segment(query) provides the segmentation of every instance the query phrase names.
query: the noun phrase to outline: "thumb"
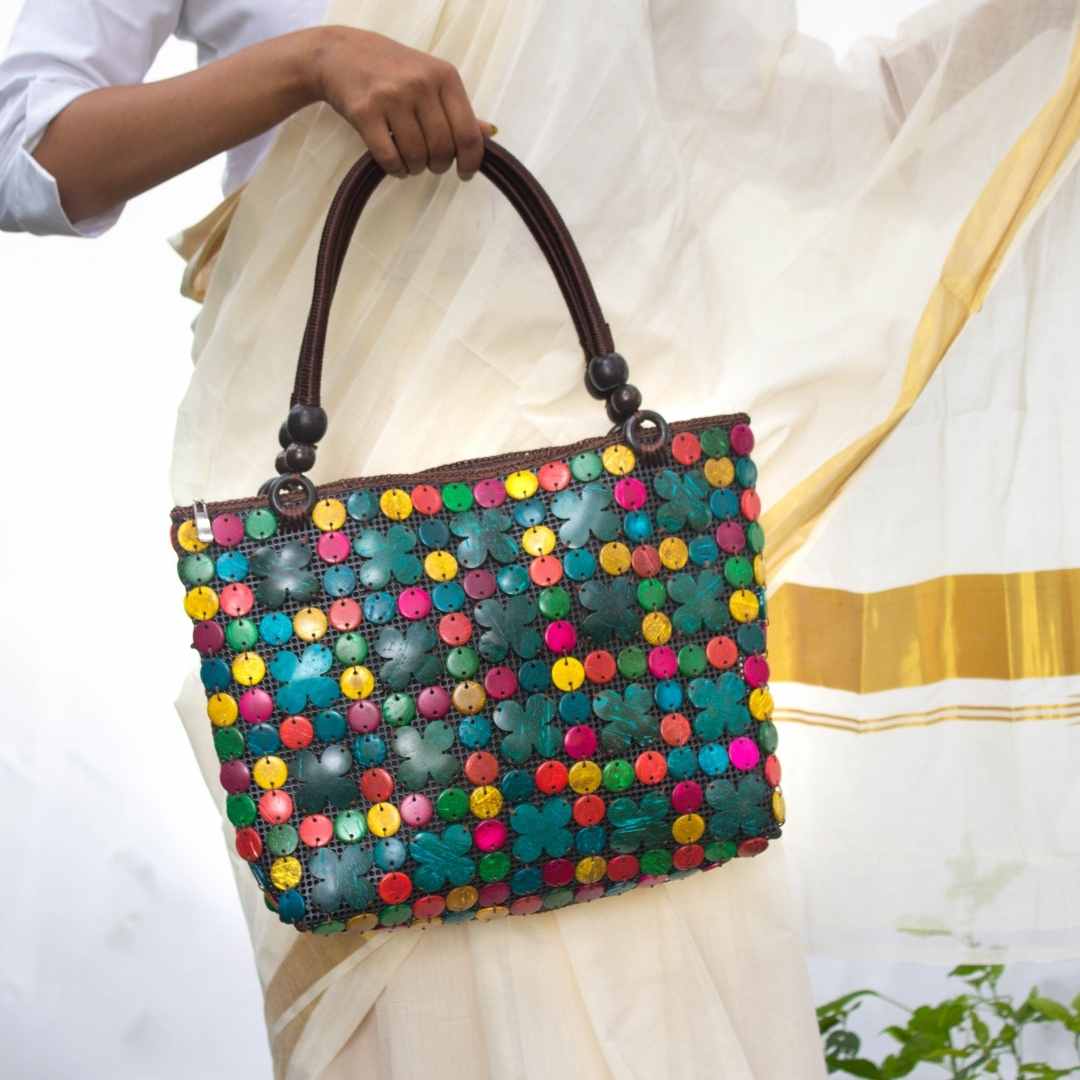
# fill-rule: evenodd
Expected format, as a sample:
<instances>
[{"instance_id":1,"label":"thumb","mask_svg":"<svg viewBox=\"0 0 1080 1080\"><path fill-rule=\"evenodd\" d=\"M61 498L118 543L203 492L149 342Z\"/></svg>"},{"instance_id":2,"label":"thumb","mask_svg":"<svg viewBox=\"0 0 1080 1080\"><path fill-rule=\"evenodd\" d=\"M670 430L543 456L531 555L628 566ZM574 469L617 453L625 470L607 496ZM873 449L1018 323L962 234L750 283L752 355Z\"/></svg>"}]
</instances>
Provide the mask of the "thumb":
<instances>
[{"instance_id":1,"label":"thumb","mask_svg":"<svg viewBox=\"0 0 1080 1080\"><path fill-rule=\"evenodd\" d=\"M498 132L497 126L493 123L483 120L479 120L480 127L485 135L492 137Z\"/></svg>"}]
</instances>

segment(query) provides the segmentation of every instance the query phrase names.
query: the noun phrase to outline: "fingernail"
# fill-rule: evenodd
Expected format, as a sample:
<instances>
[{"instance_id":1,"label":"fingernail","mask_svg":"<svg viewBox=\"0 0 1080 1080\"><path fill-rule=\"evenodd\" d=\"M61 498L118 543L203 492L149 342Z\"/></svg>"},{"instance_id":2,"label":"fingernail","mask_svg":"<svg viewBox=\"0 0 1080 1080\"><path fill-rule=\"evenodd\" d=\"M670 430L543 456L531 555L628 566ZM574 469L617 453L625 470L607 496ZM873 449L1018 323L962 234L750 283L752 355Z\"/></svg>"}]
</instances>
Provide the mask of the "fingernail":
<instances>
[{"instance_id":1,"label":"fingernail","mask_svg":"<svg viewBox=\"0 0 1080 1080\"><path fill-rule=\"evenodd\" d=\"M492 136L498 133L498 126L492 123L491 125L491 131L490 133Z\"/></svg>"}]
</instances>

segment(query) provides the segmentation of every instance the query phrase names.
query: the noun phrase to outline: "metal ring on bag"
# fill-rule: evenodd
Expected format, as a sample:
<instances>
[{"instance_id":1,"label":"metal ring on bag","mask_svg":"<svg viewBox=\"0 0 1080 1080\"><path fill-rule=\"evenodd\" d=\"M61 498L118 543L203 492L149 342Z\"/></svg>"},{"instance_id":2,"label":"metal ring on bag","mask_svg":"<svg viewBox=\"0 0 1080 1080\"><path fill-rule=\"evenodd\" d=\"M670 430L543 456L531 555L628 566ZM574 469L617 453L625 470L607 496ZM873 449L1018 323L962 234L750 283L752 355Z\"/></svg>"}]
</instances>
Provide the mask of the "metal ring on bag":
<instances>
[{"instance_id":1,"label":"metal ring on bag","mask_svg":"<svg viewBox=\"0 0 1080 1080\"><path fill-rule=\"evenodd\" d=\"M280 475L272 479L267 486L267 493L271 507L284 517L293 520L306 517L314 505L317 494L315 486L309 478L303 474L293 473ZM298 490L301 494L298 499L295 494Z\"/></svg>"},{"instance_id":2,"label":"metal ring on bag","mask_svg":"<svg viewBox=\"0 0 1080 1080\"><path fill-rule=\"evenodd\" d=\"M660 450L668 441L670 434L669 425L660 414L652 410L639 410L627 419L623 427L624 436L629 446L638 454L649 454ZM656 434L653 440L643 441L642 421L648 421L654 426Z\"/></svg>"}]
</instances>

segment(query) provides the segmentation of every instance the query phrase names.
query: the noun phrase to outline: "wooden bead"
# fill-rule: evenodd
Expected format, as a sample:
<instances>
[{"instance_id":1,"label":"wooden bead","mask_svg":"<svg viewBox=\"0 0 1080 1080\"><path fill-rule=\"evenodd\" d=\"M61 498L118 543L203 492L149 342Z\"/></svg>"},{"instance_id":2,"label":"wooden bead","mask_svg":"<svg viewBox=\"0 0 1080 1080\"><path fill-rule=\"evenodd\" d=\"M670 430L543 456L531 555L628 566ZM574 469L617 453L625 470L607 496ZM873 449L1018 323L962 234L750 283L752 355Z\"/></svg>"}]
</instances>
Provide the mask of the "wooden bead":
<instances>
[{"instance_id":1,"label":"wooden bead","mask_svg":"<svg viewBox=\"0 0 1080 1080\"><path fill-rule=\"evenodd\" d=\"M289 472L303 473L308 471L314 466L316 459L316 451L314 446L305 443L293 442L285 451L285 460Z\"/></svg>"},{"instance_id":2,"label":"wooden bead","mask_svg":"<svg viewBox=\"0 0 1080 1080\"><path fill-rule=\"evenodd\" d=\"M626 383L629 376L628 364L620 354L614 352L593 357L589 360L586 371L586 388L590 395L598 399L606 398L617 388Z\"/></svg>"},{"instance_id":3,"label":"wooden bead","mask_svg":"<svg viewBox=\"0 0 1080 1080\"><path fill-rule=\"evenodd\" d=\"M292 442L311 445L316 444L326 432L328 421L326 412L320 406L297 404L290 408L286 422L286 426Z\"/></svg>"},{"instance_id":4,"label":"wooden bead","mask_svg":"<svg viewBox=\"0 0 1080 1080\"><path fill-rule=\"evenodd\" d=\"M632 384L625 384L614 389L606 401L606 411L609 418L615 423L623 422L635 413L641 406L642 398L640 390Z\"/></svg>"}]
</instances>

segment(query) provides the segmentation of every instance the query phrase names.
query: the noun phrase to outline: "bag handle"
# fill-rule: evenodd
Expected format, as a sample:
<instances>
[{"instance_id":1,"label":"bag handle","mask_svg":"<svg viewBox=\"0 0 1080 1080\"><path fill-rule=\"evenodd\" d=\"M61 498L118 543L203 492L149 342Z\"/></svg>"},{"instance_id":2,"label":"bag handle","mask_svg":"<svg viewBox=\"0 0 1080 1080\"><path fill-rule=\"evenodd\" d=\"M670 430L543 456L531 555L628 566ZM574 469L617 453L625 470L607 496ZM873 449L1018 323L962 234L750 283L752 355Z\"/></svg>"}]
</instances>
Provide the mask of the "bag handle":
<instances>
[{"instance_id":1,"label":"bag handle","mask_svg":"<svg viewBox=\"0 0 1080 1080\"><path fill-rule=\"evenodd\" d=\"M607 414L636 452L648 454L661 448L670 436L667 424L658 413L641 409L641 393L628 382L629 371L625 359L615 351L612 336L579 252L559 212L539 182L512 153L485 134L480 171L504 194L531 232L551 267L575 326L585 357L585 386L591 396L605 401ZM339 185L326 216L317 255L313 294L299 356L288 415L278 434L282 449L275 462L279 475L264 483L258 491L269 494L273 508L289 517L304 515L315 502L315 487L305 474L315 465L315 445L325 434L328 420L320 399L322 364L330 309L350 240L363 209L386 173L368 151L351 167Z\"/></svg>"}]
</instances>

